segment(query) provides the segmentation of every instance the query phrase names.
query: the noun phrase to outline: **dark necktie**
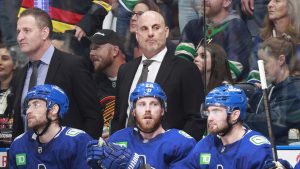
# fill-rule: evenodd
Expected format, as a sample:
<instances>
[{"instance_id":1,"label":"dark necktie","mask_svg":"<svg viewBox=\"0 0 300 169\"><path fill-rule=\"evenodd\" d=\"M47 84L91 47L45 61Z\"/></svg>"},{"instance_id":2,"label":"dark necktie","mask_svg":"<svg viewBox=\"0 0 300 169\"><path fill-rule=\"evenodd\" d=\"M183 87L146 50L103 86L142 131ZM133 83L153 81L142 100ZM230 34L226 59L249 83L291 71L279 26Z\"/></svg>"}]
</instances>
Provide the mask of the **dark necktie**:
<instances>
[{"instance_id":1,"label":"dark necktie","mask_svg":"<svg viewBox=\"0 0 300 169\"><path fill-rule=\"evenodd\" d=\"M145 60L144 59L143 64L142 72L137 84L144 82L148 81L147 80L148 72L149 72L148 68L149 66L154 60ZM129 114L128 122L127 123L127 127L134 126L135 122L134 118L131 111Z\"/></svg>"},{"instance_id":2,"label":"dark necktie","mask_svg":"<svg viewBox=\"0 0 300 169\"><path fill-rule=\"evenodd\" d=\"M32 69L32 73L30 77L30 80L28 90L29 90L37 84L38 68L41 61L34 61L32 62L31 63Z\"/></svg>"},{"instance_id":3,"label":"dark necktie","mask_svg":"<svg viewBox=\"0 0 300 169\"><path fill-rule=\"evenodd\" d=\"M143 64L142 72L137 84L144 82L148 81L147 80L148 74L149 71L148 68L150 65L154 60L145 60L144 59Z\"/></svg>"}]
</instances>

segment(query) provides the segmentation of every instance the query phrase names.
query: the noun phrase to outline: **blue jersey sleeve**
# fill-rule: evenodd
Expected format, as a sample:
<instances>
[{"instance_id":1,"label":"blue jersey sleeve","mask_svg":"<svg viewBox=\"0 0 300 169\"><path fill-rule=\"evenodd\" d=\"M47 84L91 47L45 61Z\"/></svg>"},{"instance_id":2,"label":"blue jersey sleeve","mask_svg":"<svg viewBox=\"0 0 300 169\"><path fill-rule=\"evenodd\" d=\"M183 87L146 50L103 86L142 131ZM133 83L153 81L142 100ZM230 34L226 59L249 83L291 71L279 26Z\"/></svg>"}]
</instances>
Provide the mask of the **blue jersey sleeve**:
<instances>
[{"instance_id":1,"label":"blue jersey sleeve","mask_svg":"<svg viewBox=\"0 0 300 169\"><path fill-rule=\"evenodd\" d=\"M76 139L76 141L74 141L74 144L72 149L74 150L73 152L73 156L74 158L71 164L70 163L70 168L75 169L90 169L90 168L87 163L86 158L87 146L86 146L88 142L92 140L92 139L87 133L83 132L77 135L76 136L76 137L70 139ZM75 131L78 129L69 129ZM67 133L66 134L67 136Z\"/></svg>"},{"instance_id":2,"label":"blue jersey sleeve","mask_svg":"<svg viewBox=\"0 0 300 169\"><path fill-rule=\"evenodd\" d=\"M171 168L174 169L202 169L209 168L204 166L202 168L200 165L200 154L201 154L200 150L204 148L202 148L203 144L203 140L202 140L196 144L196 145L189 153L185 158L178 162Z\"/></svg>"},{"instance_id":3,"label":"blue jersey sleeve","mask_svg":"<svg viewBox=\"0 0 300 169\"><path fill-rule=\"evenodd\" d=\"M175 145L172 145L171 149L173 149L174 154L170 156L173 156L167 161L170 161L170 168L173 168L179 165L176 163L178 163L185 158L194 147L196 143L196 141L189 135L183 131L181 130L174 130L174 138L176 138L176 140ZM171 150L170 152L172 152Z\"/></svg>"}]
</instances>

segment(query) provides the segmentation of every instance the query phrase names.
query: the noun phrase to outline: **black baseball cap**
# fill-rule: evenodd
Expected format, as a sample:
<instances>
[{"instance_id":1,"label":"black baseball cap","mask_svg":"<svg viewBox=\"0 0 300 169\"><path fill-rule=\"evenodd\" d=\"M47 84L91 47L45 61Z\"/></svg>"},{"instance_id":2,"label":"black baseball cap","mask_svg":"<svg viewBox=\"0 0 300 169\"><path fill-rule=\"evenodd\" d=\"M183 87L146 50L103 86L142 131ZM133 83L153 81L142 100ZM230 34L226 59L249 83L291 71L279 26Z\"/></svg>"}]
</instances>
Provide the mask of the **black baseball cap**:
<instances>
[{"instance_id":1,"label":"black baseball cap","mask_svg":"<svg viewBox=\"0 0 300 169\"><path fill-rule=\"evenodd\" d=\"M115 31L108 29L103 29L99 31L94 34L91 38L91 43L92 43L100 45L108 43L113 45L120 46L119 40L120 42L120 40L117 33Z\"/></svg>"}]
</instances>

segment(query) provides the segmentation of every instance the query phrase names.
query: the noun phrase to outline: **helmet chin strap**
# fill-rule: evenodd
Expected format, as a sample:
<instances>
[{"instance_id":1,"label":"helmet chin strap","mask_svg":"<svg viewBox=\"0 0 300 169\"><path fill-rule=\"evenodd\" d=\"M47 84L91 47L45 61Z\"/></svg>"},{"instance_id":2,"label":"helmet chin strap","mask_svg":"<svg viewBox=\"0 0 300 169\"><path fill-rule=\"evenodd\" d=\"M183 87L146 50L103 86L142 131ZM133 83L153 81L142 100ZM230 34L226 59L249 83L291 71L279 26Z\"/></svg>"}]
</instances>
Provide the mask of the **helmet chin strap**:
<instances>
[{"instance_id":1,"label":"helmet chin strap","mask_svg":"<svg viewBox=\"0 0 300 169\"><path fill-rule=\"evenodd\" d=\"M48 117L49 113L49 110L47 110L46 115L47 123L44 129L43 129L41 133L38 133L37 130L34 130L34 132L37 136L38 141L39 139L39 137L45 134L48 130L52 122L56 121L57 120L59 119L52 120Z\"/></svg>"},{"instance_id":2,"label":"helmet chin strap","mask_svg":"<svg viewBox=\"0 0 300 169\"><path fill-rule=\"evenodd\" d=\"M233 125L237 124L238 123L238 119L236 122L232 123L230 121L230 116L227 116L227 119L226 119L228 127L224 129L220 132L217 134L222 137L223 137L229 133L232 129Z\"/></svg>"}]
</instances>

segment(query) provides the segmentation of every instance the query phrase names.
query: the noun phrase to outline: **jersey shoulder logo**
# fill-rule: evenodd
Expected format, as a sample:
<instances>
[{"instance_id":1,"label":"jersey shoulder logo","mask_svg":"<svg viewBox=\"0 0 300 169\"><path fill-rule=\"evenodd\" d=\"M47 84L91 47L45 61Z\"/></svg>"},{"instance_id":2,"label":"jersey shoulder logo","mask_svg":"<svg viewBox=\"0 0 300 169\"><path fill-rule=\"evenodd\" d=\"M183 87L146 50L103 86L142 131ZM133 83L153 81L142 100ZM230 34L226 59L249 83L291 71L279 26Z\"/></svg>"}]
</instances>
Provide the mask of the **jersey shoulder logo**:
<instances>
[{"instance_id":1,"label":"jersey shoulder logo","mask_svg":"<svg viewBox=\"0 0 300 169\"><path fill-rule=\"evenodd\" d=\"M128 146L128 142L116 142L115 144L119 145L119 146L127 148Z\"/></svg>"},{"instance_id":2,"label":"jersey shoulder logo","mask_svg":"<svg viewBox=\"0 0 300 169\"><path fill-rule=\"evenodd\" d=\"M20 153L22 154L16 154L16 165L19 166L26 165L26 154L24 153Z\"/></svg>"},{"instance_id":3,"label":"jersey shoulder logo","mask_svg":"<svg viewBox=\"0 0 300 169\"><path fill-rule=\"evenodd\" d=\"M82 133L84 133L84 131L78 129L72 128L71 128L67 130L66 135L72 137L74 137Z\"/></svg>"},{"instance_id":4,"label":"jersey shoulder logo","mask_svg":"<svg viewBox=\"0 0 300 169\"><path fill-rule=\"evenodd\" d=\"M270 143L268 139L263 136L258 135L254 135L248 140L251 140L249 141L255 145L260 146L258 145L269 144L270 146Z\"/></svg>"},{"instance_id":5,"label":"jersey shoulder logo","mask_svg":"<svg viewBox=\"0 0 300 169\"><path fill-rule=\"evenodd\" d=\"M179 130L179 132L177 132L185 137L191 139L192 138L194 138L189 135L189 134L182 130Z\"/></svg>"},{"instance_id":6,"label":"jersey shoulder logo","mask_svg":"<svg viewBox=\"0 0 300 169\"><path fill-rule=\"evenodd\" d=\"M210 164L211 154L209 153L200 153L200 157L199 161L200 165Z\"/></svg>"}]
</instances>

